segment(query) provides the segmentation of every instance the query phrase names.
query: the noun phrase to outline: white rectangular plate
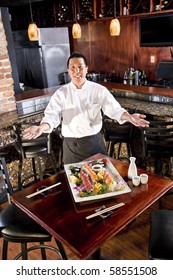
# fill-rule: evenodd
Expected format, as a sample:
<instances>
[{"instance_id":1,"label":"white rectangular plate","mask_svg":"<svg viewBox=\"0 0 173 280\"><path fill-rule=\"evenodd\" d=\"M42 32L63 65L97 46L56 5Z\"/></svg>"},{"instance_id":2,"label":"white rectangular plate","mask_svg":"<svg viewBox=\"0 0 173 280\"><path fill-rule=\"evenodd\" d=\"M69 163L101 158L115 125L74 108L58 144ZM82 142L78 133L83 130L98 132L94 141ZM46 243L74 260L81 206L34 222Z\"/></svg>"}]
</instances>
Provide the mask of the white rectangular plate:
<instances>
[{"instance_id":1,"label":"white rectangular plate","mask_svg":"<svg viewBox=\"0 0 173 280\"><path fill-rule=\"evenodd\" d=\"M67 164L64 165L65 170L69 183L72 194L75 202L83 202L95 200L99 199L103 199L115 196L124 194L130 192L131 192L131 190L127 184L113 165L108 158L104 158L97 160L99 162L104 159L104 160L108 160L107 161L106 169L111 176L115 178L116 176L116 181L122 181L125 186L126 187L122 190L118 191L114 191L103 194L99 194L85 197L80 197L77 190L75 189L76 185L75 183L70 182L69 177L71 173L71 169L70 171L69 167L72 166L81 168L85 163L93 162L90 159L90 161L85 161L77 163ZM93 161L94 162L95 162L96 164L96 160Z\"/></svg>"}]
</instances>

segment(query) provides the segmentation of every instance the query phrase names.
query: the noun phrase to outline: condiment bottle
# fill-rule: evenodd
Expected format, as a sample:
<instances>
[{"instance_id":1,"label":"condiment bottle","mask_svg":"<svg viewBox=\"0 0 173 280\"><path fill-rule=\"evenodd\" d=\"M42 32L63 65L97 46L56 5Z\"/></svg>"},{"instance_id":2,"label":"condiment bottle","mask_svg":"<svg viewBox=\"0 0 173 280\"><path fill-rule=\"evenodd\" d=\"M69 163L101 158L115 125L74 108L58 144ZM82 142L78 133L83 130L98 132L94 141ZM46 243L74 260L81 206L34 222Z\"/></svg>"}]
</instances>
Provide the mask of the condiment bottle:
<instances>
[{"instance_id":1,"label":"condiment bottle","mask_svg":"<svg viewBox=\"0 0 173 280\"><path fill-rule=\"evenodd\" d=\"M136 158L134 157L130 157L130 162L128 170L128 179L132 179L132 177L137 176L137 171L136 162L135 164Z\"/></svg>"}]
</instances>

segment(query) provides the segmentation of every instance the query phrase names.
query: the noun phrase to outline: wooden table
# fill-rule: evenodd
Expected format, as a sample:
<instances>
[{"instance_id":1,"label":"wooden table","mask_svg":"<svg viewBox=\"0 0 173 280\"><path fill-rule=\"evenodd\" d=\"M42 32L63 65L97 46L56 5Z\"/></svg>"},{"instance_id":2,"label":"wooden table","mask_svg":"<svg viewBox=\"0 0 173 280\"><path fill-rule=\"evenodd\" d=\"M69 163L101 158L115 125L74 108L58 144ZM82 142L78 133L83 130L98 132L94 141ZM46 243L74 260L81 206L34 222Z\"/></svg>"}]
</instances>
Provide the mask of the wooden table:
<instances>
[{"instance_id":1,"label":"wooden table","mask_svg":"<svg viewBox=\"0 0 173 280\"><path fill-rule=\"evenodd\" d=\"M20 208L51 234L56 239L66 246L81 259L85 259L91 256L94 258L100 258L100 247L109 239L122 230L127 225L164 194L173 187L173 182L171 179L159 176L141 169L138 169L138 174L146 172L149 176L148 184L137 187L133 187L130 179L128 182L132 192L121 195L115 196L105 200L98 200L93 202L81 204L74 202L66 175L64 171L62 171L48 178L12 195L12 201ZM94 213L97 208L103 205L107 207L124 201L125 205L120 208L113 210L113 214L104 220L100 216L87 220L86 221L86 216ZM53 188L51 193L43 197L41 194L29 199L26 196L36 191L40 186L44 185L48 186L57 182L61 182L61 185ZM111 161L123 178L127 181L127 176L128 164L111 158ZM106 157L101 154L97 154L89 159L96 159Z\"/></svg>"}]
</instances>

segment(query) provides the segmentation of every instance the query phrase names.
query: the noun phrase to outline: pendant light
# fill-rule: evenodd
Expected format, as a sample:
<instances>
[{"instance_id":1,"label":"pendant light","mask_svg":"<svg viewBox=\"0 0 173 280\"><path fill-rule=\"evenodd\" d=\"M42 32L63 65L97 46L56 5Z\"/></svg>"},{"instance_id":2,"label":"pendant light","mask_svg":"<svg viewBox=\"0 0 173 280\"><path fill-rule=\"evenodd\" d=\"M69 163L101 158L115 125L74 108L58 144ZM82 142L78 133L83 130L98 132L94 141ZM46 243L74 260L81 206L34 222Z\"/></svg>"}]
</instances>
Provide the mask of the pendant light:
<instances>
[{"instance_id":1,"label":"pendant light","mask_svg":"<svg viewBox=\"0 0 173 280\"><path fill-rule=\"evenodd\" d=\"M31 1L29 0L30 12L31 18L31 22L28 27L28 36L30 41L38 41L39 37L39 32L37 26L33 21L33 16L32 12Z\"/></svg>"},{"instance_id":2,"label":"pendant light","mask_svg":"<svg viewBox=\"0 0 173 280\"><path fill-rule=\"evenodd\" d=\"M116 17L116 0L114 0L114 17L111 21L110 26L110 35L113 36L119 36L120 34L120 23L118 19Z\"/></svg>"},{"instance_id":3,"label":"pendant light","mask_svg":"<svg viewBox=\"0 0 173 280\"><path fill-rule=\"evenodd\" d=\"M76 4L76 0L74 0L74 8L75 18L75 22L72 27L72 35L74 39L78 39L81 38L81 27L79 23L77 23L77 17Z\"/></svg>"}]
</instances>

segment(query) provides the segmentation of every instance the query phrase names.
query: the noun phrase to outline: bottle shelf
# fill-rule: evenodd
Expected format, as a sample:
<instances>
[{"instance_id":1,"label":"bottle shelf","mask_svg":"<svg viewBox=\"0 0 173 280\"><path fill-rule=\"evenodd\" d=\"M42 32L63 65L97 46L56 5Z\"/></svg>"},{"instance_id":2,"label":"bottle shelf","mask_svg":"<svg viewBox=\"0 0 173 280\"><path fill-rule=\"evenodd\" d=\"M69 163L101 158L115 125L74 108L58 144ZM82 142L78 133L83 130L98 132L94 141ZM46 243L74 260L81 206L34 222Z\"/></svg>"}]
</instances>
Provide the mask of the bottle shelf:
<instances>
[{"instance_id":1,"label":"bottle shelf","mask_svg":"<svg viewBox=\"0 0 173 280\"><path fill-rule=\"evenodd\" d=\"M67 26L75 21L74 5L73 1L65 0L52 0L46 1L47 0L39 2L33 2L32 5L33 18L35 23L40 27L48 27ZM165 13L173 11L173 0L139 0L141 1L133 0L116 0L116 16L126 16L149 15L155 13ZM114 0L76 0L77 8L77 19L81 21L97 20L102 19L112 18L114 15ZM12 20L11 22L12 30L21 29L26 29L30 21L30 14L29 5L22 5L20 6L11 6L9 9L9 13L11 14Z\"/></svg>"}]
</instances>

